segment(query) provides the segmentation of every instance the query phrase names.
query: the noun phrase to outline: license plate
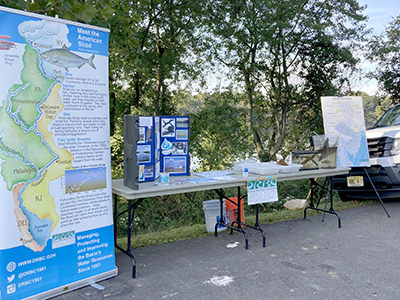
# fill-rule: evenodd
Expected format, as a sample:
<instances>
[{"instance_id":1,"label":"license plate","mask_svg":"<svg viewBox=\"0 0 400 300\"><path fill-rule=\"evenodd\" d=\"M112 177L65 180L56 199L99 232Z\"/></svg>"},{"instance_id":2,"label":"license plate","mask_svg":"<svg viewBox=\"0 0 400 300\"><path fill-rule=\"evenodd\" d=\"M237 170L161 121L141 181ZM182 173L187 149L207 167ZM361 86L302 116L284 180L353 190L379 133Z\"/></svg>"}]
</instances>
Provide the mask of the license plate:
<instances>
[{"instance_id":1,"label":"license plate","mask_svg":"<svg viewBox=\"0 0 400 300\"><path fill-rule=\"evenodd\" d=\"M347 186L350 187L360 187L364 186L363 176L348 176L347 179Z\"/></svg>"}]
</instances>

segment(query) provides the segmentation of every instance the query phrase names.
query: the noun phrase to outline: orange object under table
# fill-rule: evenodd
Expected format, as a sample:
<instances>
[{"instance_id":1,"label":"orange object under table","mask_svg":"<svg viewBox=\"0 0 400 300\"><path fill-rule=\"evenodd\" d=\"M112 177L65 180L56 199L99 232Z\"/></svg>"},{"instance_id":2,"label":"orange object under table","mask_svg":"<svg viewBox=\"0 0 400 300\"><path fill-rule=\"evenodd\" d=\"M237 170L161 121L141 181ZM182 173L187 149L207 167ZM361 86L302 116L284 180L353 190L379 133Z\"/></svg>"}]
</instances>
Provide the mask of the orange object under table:
<instances>
[{"instance_id":1,"label":"orange object under table","mask_svg":"<svg viewBox=\"0 0 400 300\"><path fill-rule=\"evenodd\" d=\"M237 202L238 204L238 199L237 197L233 197L228 199L232 200L230 201L226 199L225 198L226 210L226 221L228 225L232 224L232 222L237 220L238 214L238 209ZM242 197L240 204L241 213L240 218L240 220L243 224L245 222L244 209L244 200ZM234 203L230 202L233 201ZM237 224L234 225L237 226Z\"/></svg>"}]
</instances>

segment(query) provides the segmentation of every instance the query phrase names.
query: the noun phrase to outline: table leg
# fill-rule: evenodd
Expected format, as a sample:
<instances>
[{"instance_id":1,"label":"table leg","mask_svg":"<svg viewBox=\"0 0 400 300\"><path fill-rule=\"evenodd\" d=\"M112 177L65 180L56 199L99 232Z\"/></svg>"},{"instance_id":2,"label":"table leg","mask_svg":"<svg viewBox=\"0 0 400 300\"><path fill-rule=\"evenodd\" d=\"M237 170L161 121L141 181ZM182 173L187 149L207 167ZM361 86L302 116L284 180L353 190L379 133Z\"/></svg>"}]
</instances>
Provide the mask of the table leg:
<instances>
[{"instance_id":1,"label":"table leg","mask_svg":"<svg viewBox=\"0 0 400 300\"><path fill-rule=\"evenodd\" d=\"M263 239L263 247L266 247L266 239L264 231L259 227L259 204L256 204L256 221L255 226L261 231Z\"/></svg>"},{"instance_id":2,"label":"table leg","mask_svg":"<svg viewBox=\"0 0 400 300\"><path fill-rule=\"evenodd\" d=\"M220 204L220 215L223 216L223 199L231 202L238 206L238 210L237 219L232 222L232 224L227 224L222 220L216 223L215 228L215 235L217 238L217 230L218 226L223 226L231 229L231 235L233 232L233 230L237 231L243 234L245 239L245 249L248 249L248 238L247 234L242 227L245 226L256 230L261 232L263 239L263 247L266 247L266 240L264 231L260 227L258 221L258 214L259 212L258 207L258 203L256 209L256 221L254 225L250 225L241 221L241 201L243 198L240 193L240 186L237 187L238 197L237 195L238 202L236 203L232 201L228 198L223 195L222 189L215 190L219 196ZM235 223L238 226L234 226Z\"/></svg>"},{"instance_id":3,"label":"table leg","mask_svg":"<svg viewBox=\"0 0 400 300\"><path fill-rule=\"evenodd\" d=\"M128 200L128 206L127 210L121 211L123 212L118 213L118 206L117 195L114 195L114 243L116 248L130 257L132 265L132 278L136 278L136 264L135 259L131 251L131 237L132 223L134 219L134 214L135 210L140 204L144 199L144 198L137 199L132 205L132 200ZM119 246L117 240L117 233L118 217L124 213L128 213L127 231L127 248L126 250Z\"/></svg>"},{"instance_id":4,"label":"table leg","mask_svg":"<svg viewBox=\"0 0 400 300\"><path fill-rule=\"evenodd\" d=\"M304 218L306 218L306 214L308 209L310 209L320 211L324 213L323 217L322 222L324 222L324 219L325 213L333 214L337 216L338 222L338 227L341 228L341 219L339 215L334 211L333 204L333 195L332 180L332 176L328 177L323 186L322 186L315 181L315 179L311 178L310 177L311 185L311 198L310 205L304 209ZM318 186L323 190L321 191L326 190L327 192L326 198L325 207L324 209L321 209L315 206L313 198L314 194L314 186ZM326 209L327 207L328 202L330 202L330 206L329 210ZM327 189L325 186L327 181L328 185ZM317 206L318 206L320 197L319 196L318 202ZM322 191L320 195L321 197L322 193Z\"/></svg>"}]
</instances>

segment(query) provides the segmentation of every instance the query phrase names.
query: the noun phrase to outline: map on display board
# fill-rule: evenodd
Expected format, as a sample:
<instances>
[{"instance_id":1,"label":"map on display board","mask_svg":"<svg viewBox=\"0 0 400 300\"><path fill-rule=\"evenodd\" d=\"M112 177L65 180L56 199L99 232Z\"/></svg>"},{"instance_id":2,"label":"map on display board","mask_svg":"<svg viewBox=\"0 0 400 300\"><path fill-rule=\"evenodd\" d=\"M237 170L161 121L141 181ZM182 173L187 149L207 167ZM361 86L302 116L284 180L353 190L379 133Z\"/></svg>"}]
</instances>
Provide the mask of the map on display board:
<instances>
[{"instance_id":1,"label":"map on display board","mask_svg":"<svg viewBox=\"0 0 400 300\"><path fill-rule=\"evenodd\" d=\"M0 201L0 299L22 299L38 295L42 298L70 289L84 285L87 279L91 282L116 275L113 234L110 146L109 139L108 70L108 41L109 31L105 29L0 7Z\"/></svg>"},{"instance_id":2,"label":"map on display board","mask_svg":"<svg viewBox=\"0 0 400 300\"><path fill-rule=\"evenodd\" d=\"M366 167L370 166L365 124L362 98L358 96L352 97L322 97L321 100L325 135L335 135L339 136L339 142L337 156L337 166L360 167Z\"/></svg>"}]
</instances>

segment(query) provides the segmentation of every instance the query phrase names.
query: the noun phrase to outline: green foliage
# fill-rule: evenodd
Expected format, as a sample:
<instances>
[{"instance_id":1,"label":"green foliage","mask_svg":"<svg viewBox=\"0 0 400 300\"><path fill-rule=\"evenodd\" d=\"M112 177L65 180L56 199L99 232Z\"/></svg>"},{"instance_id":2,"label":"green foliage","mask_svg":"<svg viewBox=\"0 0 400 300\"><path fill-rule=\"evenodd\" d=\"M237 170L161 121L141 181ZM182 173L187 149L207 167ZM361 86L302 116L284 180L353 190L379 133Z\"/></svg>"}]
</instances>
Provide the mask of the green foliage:
<instances>
[{"instance_id":1,"label":"green foliage","mask_svg":"<svg viewBox=\"0 0 400 300\"><path fill-rule=\"evenodd\" d=\"M201 106L191 116L191 134L190 145L192 150L192 154L196 159L200 170L213 170L230 168L237 160L244 159L254 153L254 149L250 139L251 135L246 126L245 109L240 105L244 95L230 91L225 92L215 92L211 94L202 95L198 95Z\"/></svg>"},{"instance_id":2,"label":"green foliage","mask_svg":"<svg viewBox=\"0 0 400 300\"><path fill-rule=\"evenodd\" d=\"M133 222L135 233L144 233L170 229L182 226L188 226L205 223L203 207L203 201L212 199L216 199L216 195L213 190L193 193L172 195L173 196L166 196L147 198L141 203L136 211ZM118 221L120 234L126 234L127 216L123 214ZM122 199L119 202L119 211L122 211L127 208L127 204L126 200Z\"/></svg>"},{"instance_id":3,"label":"green foliage","mask_svg":"<svg viewBox=\"0 0 400 300\"><path fill-rule=\"evenodd\" d=\"M362 94L364 110L364 114L366 126L366 128L370 128L374 125L387 109L388 109L392 106L391 103L390 99L387 97L382 99L375 95L374 96L370 96L366 94Z\"/></svg>"},{"instance_id":4,"label":"green foliage","mask_svg":"<svg viewBox=\"0 0 400 300\"><path fill-rule=\"evenodd\" d=\"M132 1L123 1L119 3L118 10L119 14L115 16L114 22L117 26L115 33L115 43L110 46L112 52L110 55L112 67L111 78L116 88L123 89L125 96L117 97L117 106L120 102L126 108L124 113L131 114L136 107L150 115L166 115L174 113L175 109L171 102L169 84L189 74L192 79L196 74L187 54L190 50L190 44L193 28L193 5L186 1L172 0L157 1L151 0L143 0L135 1L134 12L140 19L134 20L129 18L132 8Z\"/></svg>"},{"instance_id":5,"label":"green foliage","mask_svg":"<svg viewBox=\"0 0 400 300\"><path fill-rule=\"evenodd\" d=\"M202 34L203 50L211 61L222 63L229 71L232 78L236 80L246 94L247 124L260 160L265 161L272 160L281 148L286 135L289 117L293 111L300 110L305 107L311 110L318 107L321 95L336 95L346 81L343 75L345 70L353 70L357 61L352 54L363 39L365 18L362 14L362 8L353 0L297 1L255 0L251 1L211 0L204 3L203 21L205 29Z\"/></svg>"},{"instance_id":6,"label":"green foliage","mask_svg":"<svg viewBox=\"0 0 400 300\"><path fill-rule=\"evenodd\" d=\"M110 20L111 24L110 47L109 55L110 63L110 98L111 140L113 159L113 167L118 168L118 171L114 169L114 174L122 174L123 148L119 146L117 142L122 142L122 119L124 114L147 115L173 115L177 114L175 98L171 91L170 85L180 79L187 77L194 79L198 74L194 65L188 57L192 33L195 28L193 24L193 13L194 7L190 2L177 0L165 0L161 1L147 0L127 1L113 2L116 13Z\"/></svg>"},{"instance_id":7,"label":"green foliage","mask_svg":"<svg viewBox=\"0 0 400 300\"><path fill-rule=\"evenodd\" d=\"M377 67L375 71L370 73L370 77L374 78L378 81L381 92L381 97L390 96L392 104L400 103L400 15L389 23L389 25L382 34L373 38L369 43L370 50L368 56L370 61L377 63Z\"/></svg>"},{"instance_id":8,"label":"green foliage","mask_svg":"<svg viewBox=\"0 0 400 300\"><path fill-rule=\"evenodd\" d=\"M84 0L37 0L33 1L11 0L0 1L0 5L12 8L29 11L35 13L42 14L54 17L58 17L63 19L85 23L90 23L93 25L98 25L94 23L103 22L105 24L104 20L106 20L115 12L111 7L111 1L97 0L86 1Z\"/></svg>"}]
</instances>

